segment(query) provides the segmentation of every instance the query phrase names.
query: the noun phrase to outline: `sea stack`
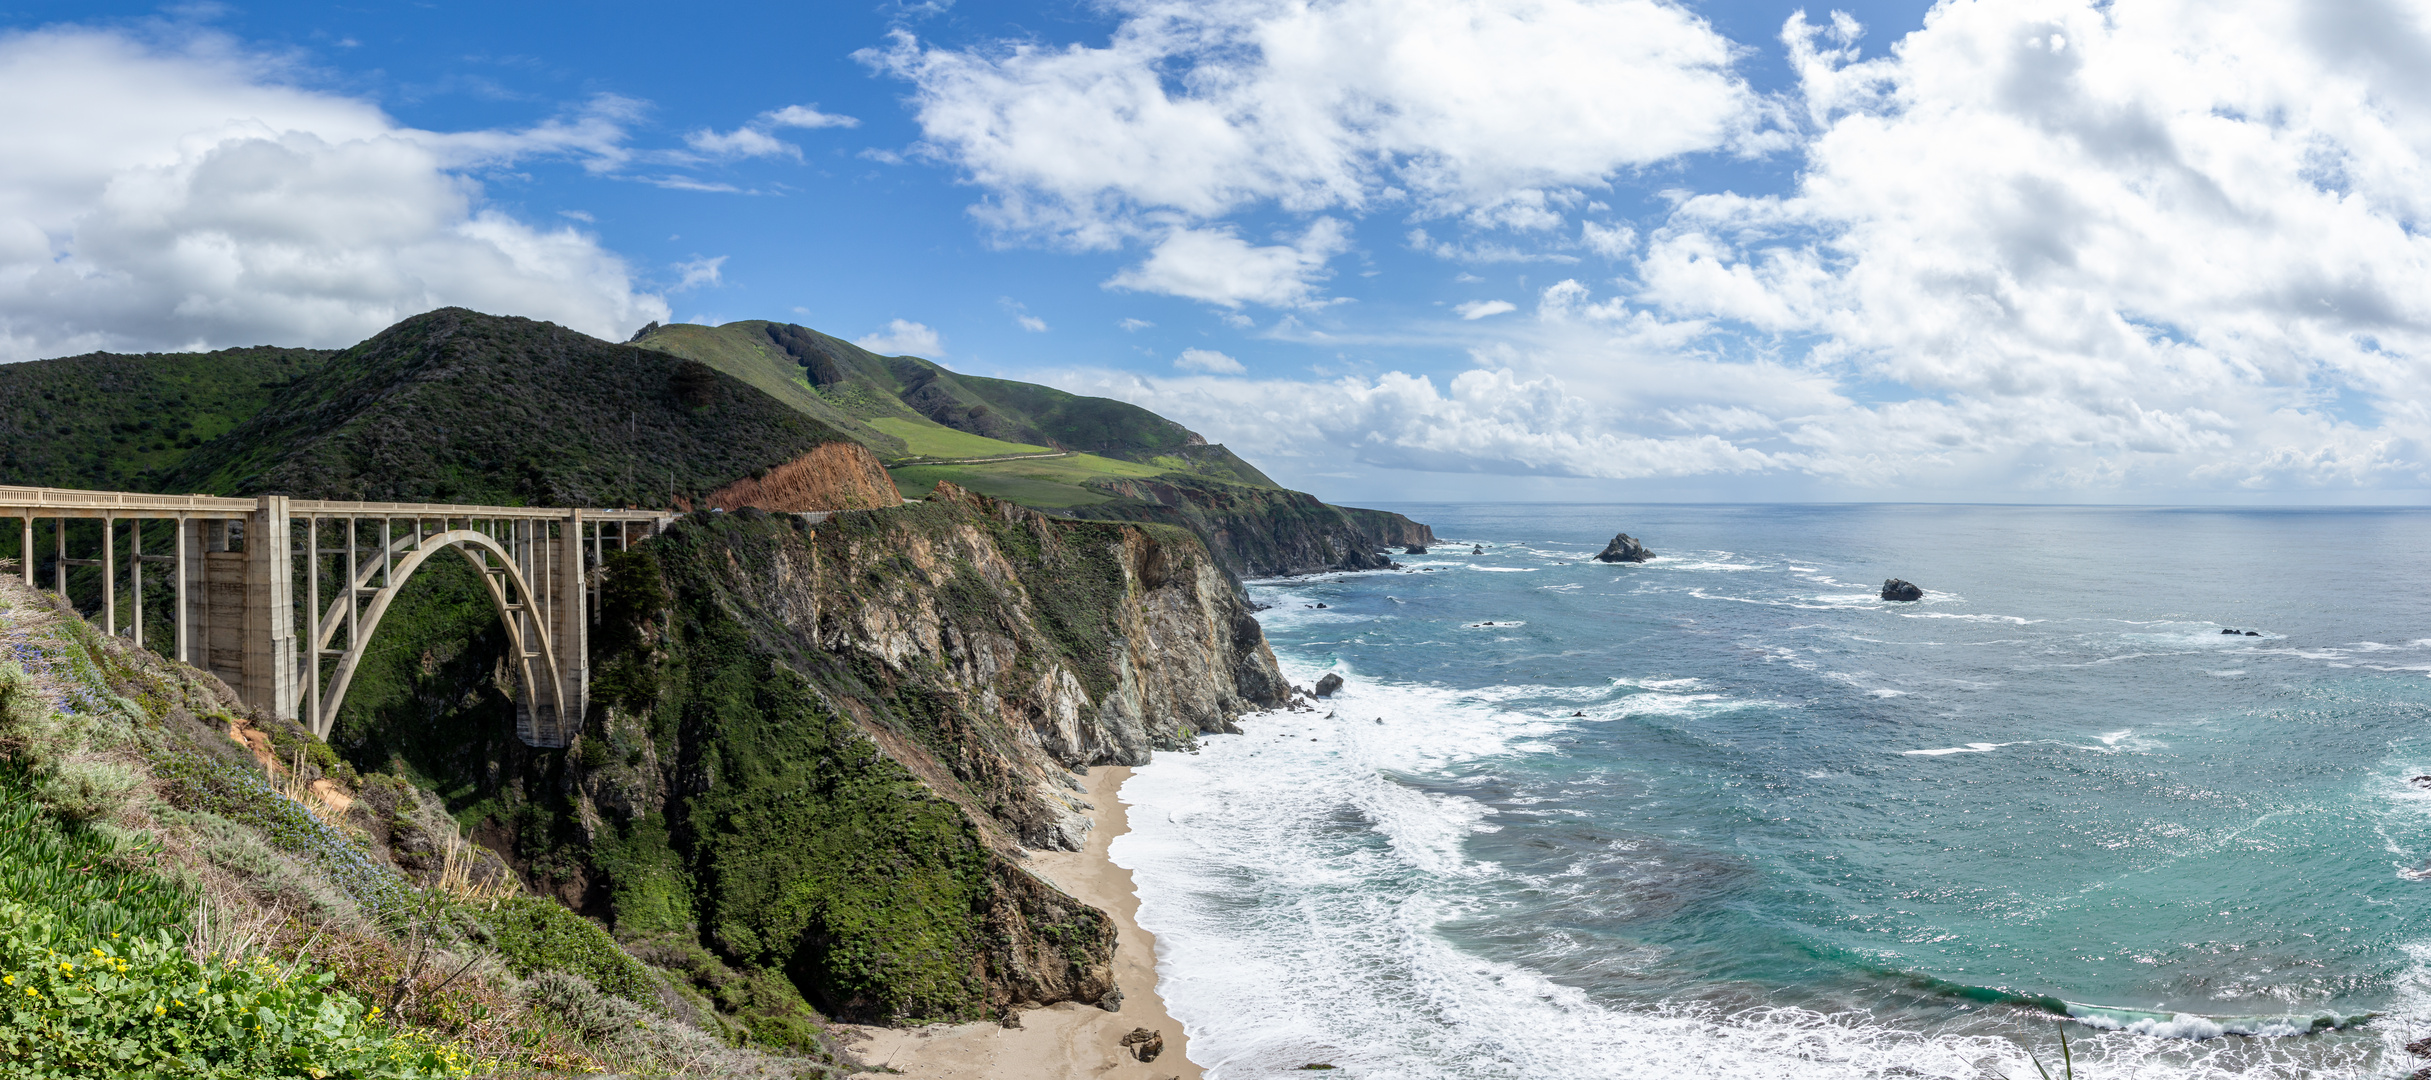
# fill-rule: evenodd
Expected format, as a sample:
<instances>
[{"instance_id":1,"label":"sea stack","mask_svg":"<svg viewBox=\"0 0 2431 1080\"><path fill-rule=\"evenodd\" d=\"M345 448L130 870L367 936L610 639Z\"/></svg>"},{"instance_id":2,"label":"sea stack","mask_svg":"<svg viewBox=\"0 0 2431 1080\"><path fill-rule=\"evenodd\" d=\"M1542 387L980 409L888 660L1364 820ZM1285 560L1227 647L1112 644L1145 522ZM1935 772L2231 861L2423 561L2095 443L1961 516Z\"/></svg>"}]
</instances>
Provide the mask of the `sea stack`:
<instances>
[{"instance_id":1,"label":"sea stack","mask_svg":"<svg viewBox=\"0 0 2431 1080\"><path fill-rule=\"evenodd\" d=\"M1338 674L1329 672L1318 681L1315 687L1315 695L1321 698L1330 696L1343 686L1345 680Z\"/></svg>"},{"instance_id":2,"label":"sea stack","mask_svg":"<svg viewBox=\"0 0 2431 1080\"><path fill-rule=\"evenodd\" d=\"M1880 598L1887 601L1913 602L1921 600L1924 592L1919 586L1901 579L1894 578L1885 580L1881 589Z\"/></svg>"},{"instance_id":3,"label":"sea stack","mask_svg":"<svg viewBox=\"0 0 2431 1080\"><path fill-rule=\"evenodd\" d=\"M1639 541L1624 532L1615 536L1605 549L1595 557L1597 561L1609 563L1624 562L1641 563L1655 557L1656 553L1645 548Z\"/></svg>"}]
</instances>

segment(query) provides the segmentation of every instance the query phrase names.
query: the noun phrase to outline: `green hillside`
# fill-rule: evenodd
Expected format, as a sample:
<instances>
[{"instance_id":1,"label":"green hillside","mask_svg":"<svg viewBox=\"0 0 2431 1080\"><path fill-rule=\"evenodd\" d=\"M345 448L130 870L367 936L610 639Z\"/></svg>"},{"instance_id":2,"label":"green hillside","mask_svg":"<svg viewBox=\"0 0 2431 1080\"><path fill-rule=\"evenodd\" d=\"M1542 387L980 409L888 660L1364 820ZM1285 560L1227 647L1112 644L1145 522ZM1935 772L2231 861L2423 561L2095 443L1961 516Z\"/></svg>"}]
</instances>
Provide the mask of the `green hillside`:
<instances>
[{"instance_id":1,"label":"green hillside","mask_svg":"<svg viewBox=\"0 0 2431 1080\"><path fill-rule=\"evenodd\" d=\"M547 505L666 505L673 499L694 499L741 476L791 460L821 444L849 439L849 434L713 369L659 352L610 344L552 324L448 308L410 318L300 375L268 405L218 439L195 449L166 473L165 482L178 490L236 494L270 491L322 498Z\"/></svg>"},{"instance_id":2,"label":"green hillside","mask_svg":"<svg viewBox=\"0 0 2431 1080\"><path fill-rule=\"evenodd\" d=\"M322 367L336 351L258 347L199 353L125 355L104 353L0 366L0 483L40 486L154 490L197 448L225 435L262 410L296 380Z\"/></svg>"}]
</instances>

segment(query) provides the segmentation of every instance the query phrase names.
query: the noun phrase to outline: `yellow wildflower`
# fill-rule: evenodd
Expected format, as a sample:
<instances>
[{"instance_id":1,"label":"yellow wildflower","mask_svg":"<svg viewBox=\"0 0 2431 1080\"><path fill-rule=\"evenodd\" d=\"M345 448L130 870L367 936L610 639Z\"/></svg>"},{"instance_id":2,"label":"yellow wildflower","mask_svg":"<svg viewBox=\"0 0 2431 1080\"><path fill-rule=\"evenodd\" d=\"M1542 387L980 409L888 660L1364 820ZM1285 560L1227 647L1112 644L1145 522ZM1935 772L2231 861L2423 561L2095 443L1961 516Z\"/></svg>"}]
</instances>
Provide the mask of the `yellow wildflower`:
<instances>
[{"instance_id":1,"label":"yellow wildflower","mask_svg":"<svg viewBox=\"0 0 2431 1080\"><path fill-rule=\"evenodd\" d=\"M15 986L15 979L13 973L5 976L0 976L0 984Z\"/></svg>"},{"instance_id":2,"label":"yellow wildflower","mask_svg":"<svg viewBox=\"0 0 2431 1080\"><path fill-rule=\"evenodd\" d=\"M165 1007L156 1005L155 1010L155 1015L160 1016L165 1015Z\"/></svg>"}]
</instances>

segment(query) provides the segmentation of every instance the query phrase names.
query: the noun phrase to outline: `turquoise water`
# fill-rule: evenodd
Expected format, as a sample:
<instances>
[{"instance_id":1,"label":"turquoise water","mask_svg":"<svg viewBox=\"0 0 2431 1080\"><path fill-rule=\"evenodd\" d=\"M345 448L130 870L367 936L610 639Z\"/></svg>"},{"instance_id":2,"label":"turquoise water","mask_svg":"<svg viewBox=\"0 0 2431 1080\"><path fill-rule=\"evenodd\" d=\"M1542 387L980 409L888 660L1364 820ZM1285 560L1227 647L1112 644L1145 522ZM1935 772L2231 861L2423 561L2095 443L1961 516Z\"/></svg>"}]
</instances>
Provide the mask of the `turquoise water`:
<instances>
[{"instance_id":1,"label":"turquoise water","mask_svg":"<svg viewBox=\"0 0 2431 1080\"><path fill-rule=\"evenodd\" d=\"M2407 783L2431 765L2431 512L1889 507L1409 506L1446 541L1395 571L1252 583L1269 637L1295 684L1342 672L1347 690L1316 712L1263 714L1192 754L1163 754L1125 787L1135 827L1114 849L1140 882L1143 924L1159 935L1165 994L1214 1076L1260 1076L1318 1061L1375 1077L2031 1076L2024 1047L2052 1056L2063 1013L2084 1076L2394 1076L2420 1065L2396 1047L2431 1030L2431 879L2431 794ZM1588 558L1621 529L1661 553L1650 564L1609 566ZM1875 598L1890 575L1929 590L1916 605Z\"/></svg>"}]
</instances>

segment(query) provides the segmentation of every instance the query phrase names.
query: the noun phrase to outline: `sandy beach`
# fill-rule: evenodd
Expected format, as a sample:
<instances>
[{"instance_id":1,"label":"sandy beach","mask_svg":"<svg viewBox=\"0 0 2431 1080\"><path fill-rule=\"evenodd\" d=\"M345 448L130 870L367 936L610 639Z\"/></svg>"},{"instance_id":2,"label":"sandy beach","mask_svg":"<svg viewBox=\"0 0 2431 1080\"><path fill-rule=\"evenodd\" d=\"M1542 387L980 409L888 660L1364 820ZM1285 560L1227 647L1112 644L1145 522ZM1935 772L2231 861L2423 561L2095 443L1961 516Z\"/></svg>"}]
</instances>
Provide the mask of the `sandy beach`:
<instances>
[{"instance_id":1,"label":"sandy beach","mask_svg":"<svg viewBox=\"0 0 2431 1080\"><path fill-rule=\"evenodd\" d=\"M917 1078L990 1078L994 1080L1169 1080L1198 1080L1201 1071L1189 1058L1183 1027L1168 1014L1156 987L1154 938L1136 924L1137 901L1130 872L1114 865L1108 856L1111 841L1128 830L1127 809L1116 796L1131 769L1103 766L1092 769L1086 779L1089 800L1097 812L1083 852L1033 852L1029 868L1078 898L1109 913L1117 921L1116 978L1125 998L1121 1011L1112 1014L1090 1005L1066 1003L1022 1013L1022 1027L1009 1029L992 1022L907 1029L856 1027L869 1038L854 1048L866 1061ZM1165 1048L1151 1063L1141 1063L1120 1040L1138 1027L1162 1033Z\"/></svg>"}]
</instances>

